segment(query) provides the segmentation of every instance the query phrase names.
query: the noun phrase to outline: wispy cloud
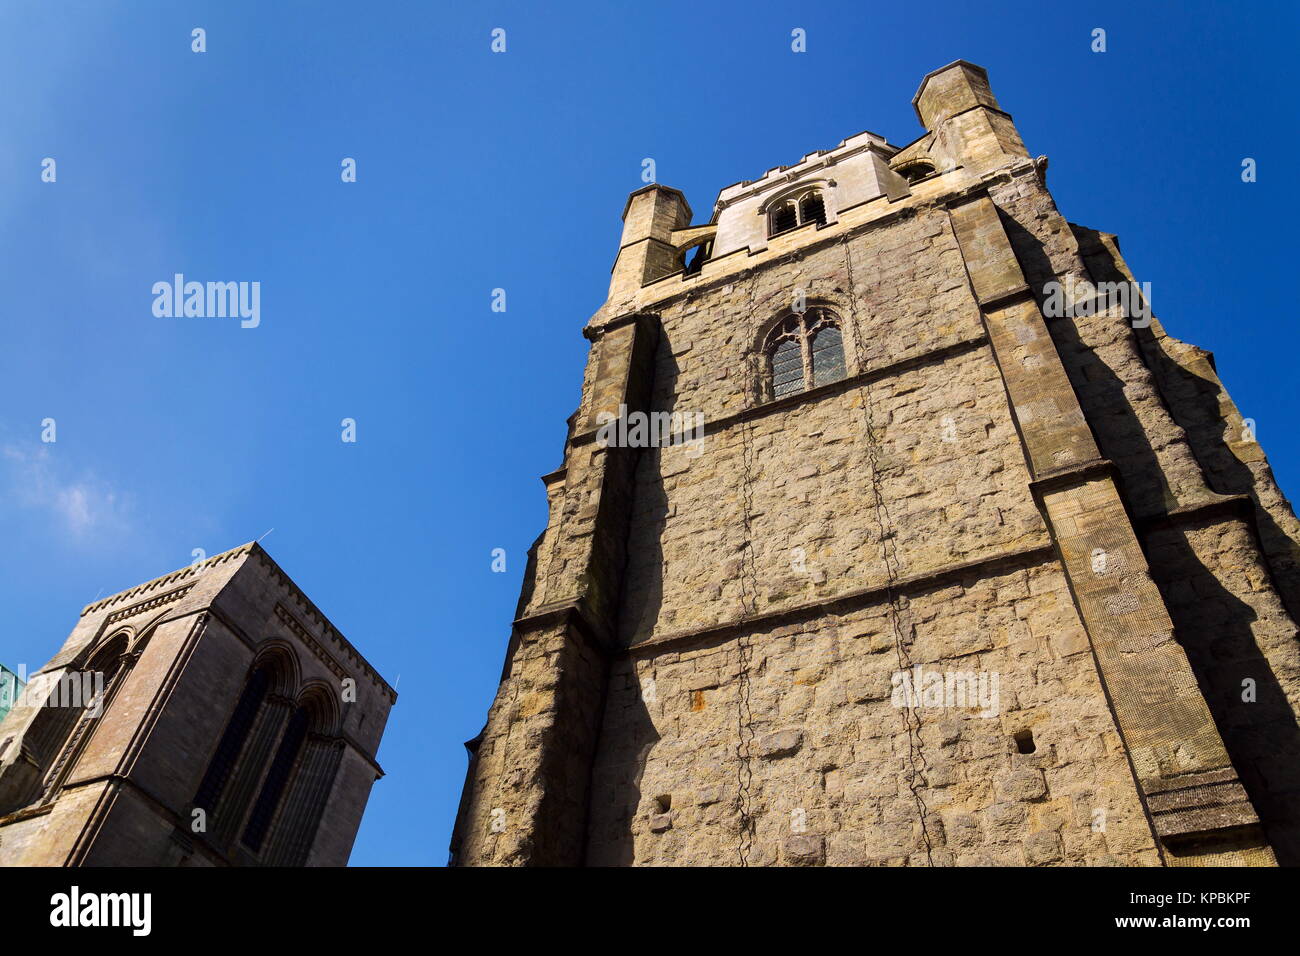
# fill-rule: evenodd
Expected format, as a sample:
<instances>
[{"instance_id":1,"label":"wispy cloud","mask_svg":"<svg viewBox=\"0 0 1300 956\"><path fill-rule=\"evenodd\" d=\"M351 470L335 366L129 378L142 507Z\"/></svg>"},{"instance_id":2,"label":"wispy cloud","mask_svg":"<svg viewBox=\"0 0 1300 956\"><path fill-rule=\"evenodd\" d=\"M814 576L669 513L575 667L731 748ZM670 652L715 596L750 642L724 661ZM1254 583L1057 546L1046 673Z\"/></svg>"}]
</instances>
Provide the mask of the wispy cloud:
<instances>
[{"instance_id":1,"label":"wispy cloud","mask_svg":"<svg viewBox=\"0 0 1300 956\"><path fill-rule=\"evenodd\" d=\"M72 538L87 539L102 533L125 531L128 526L129 501L92 473L84 472L74 477L51 455L49 446L32 451L13 445L5 445L2 452L9 500L25 508L46 513L57 530Z\"/></svg>"}]
</instances>

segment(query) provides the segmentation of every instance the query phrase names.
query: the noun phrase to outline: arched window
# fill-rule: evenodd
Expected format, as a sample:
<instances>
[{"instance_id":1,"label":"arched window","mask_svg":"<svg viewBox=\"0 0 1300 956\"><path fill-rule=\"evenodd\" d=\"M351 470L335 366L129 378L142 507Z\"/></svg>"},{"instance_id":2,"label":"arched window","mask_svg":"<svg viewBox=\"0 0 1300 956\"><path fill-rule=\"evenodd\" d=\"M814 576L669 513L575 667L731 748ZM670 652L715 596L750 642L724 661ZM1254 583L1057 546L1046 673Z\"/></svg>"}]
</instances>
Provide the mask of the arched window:
<instances>
[{"instance_id":1,"label":"arched window","mask_svg":"<svg viewBox=\"0 0 1300 956\"><path fill-rule=\"evenodd\" d=\"M836 381L844 377L845 367L841 332L836 326L827 324L817 329L811 336L812 375L814 387Z\"/></svg>"},{"instance_id":2,"label":"arched window","mask_svg":"<svg viewBox=\"0 0 1300 956\"><path fill-rule=\"evenodd\" d=\"M786 394L802 390L803 386L803 364L799 340L792 338L784 338L772 352L772 384L775 397L781 397Z\"/></svg>"},{"instance_id":3,"label":"arched window","mask_svg":"<svg viewBox=\"0 0 1300 956\"><path fill-rule=\"evenodd\" d=\"M306 864L322 816L331 792L344 747L337 725L337 714L319 686L303 691L288 720L240 839L245 848L255 854L263 865L300 866Z\"/></svg>"},{"instance_id":4,"label":"arched window","mask_svg":"<svg viewBox=\"0 0 1300 956\"><path fill-rule=\"evenodd\" d=\"M704 264L711 256L713 240L709 239L683 252L683 271L685 276L695 275L700 272Z\"/></svg>"},{"instance_id":5,"label":"arched window","mask_svg":"<svg viewBox=\"0 0 1300 956\"><path fill-rule=\"evenodd\" d=\"M236 761L244 746L272 683L271 669L265 665L257 668L249 678L202 780L194 800L194 806L210 813L214 810L234 769Z\"/></svg>"},{"instance_id":6,"label":"arched window","mask_svg":"<svg viewBox=\"0 0 1300 956\"><path fill-rule=\"evenodd\" d=\"M826 224L826 212L824 199L820 191L813 189L782 200L771 207L769 211L769 236L774 236L811 222L821 225Z\"/></svg>"},{"instance_id":7,"label":"arched window","mask_svg":"<svg viewBox=\"0 0 1300 956\"><path fill-rule=\"evenodd\" d=\"M345 745L338 729L338 713L320 685L303 691L299 712L306 714L306 734L298 749L296 761L275 811L260 855L265 864L275 866L301 866L306 864L322 817L331 794Z\"/></svg>"},{"instance_id":8,"label":"arched window","mask_svg":"<svg viewBox=\"0 0 1300 956\"><path fill-rule=\"evenodd\" d=\"M52 803L68 779L118 690L122 686L147 638L137 638L133 646L130 633L123 631L113 634L93 648L74 657L67 665L35 674L24 689L24 700L18 702L19 708L35 710L19 742L22 758L6 765L0 777L0 816L28 806Z\"/></svg>"},{"instance_id":9,"label":"arched window","mask_svg":"<svg viewBox=\"0 0 1300 956\"><path fill-rule=\"evenodd\" d=\"M295 660L283 649L273 648L259 657L250 670L243 688L196 792L193 805L206 811L206 838L216 847L227 848L240 833L240 829L293 708L292 694L296 685L298 668Z\"/></svg>"},{"instance_id":10,"label":"arched window","mask_svg":"<svg viewBox=\"0 0 1300 956\"><path fill-rule=\"evenodd\" d=\"M44 734L33 734L33 743L42 744L53 760L47 767L39 802L45 803L53 800L72 772L105 711L138 654L128 654L129 635L123 631L101 645L82 668L70 668L60 675L44 705L42 716L55 715L42 729Z\"/></svg>"},{"instance_id":11,"label":"arched window","mask_svg":"<svg viewBox=\"0 0 1300 956\"><path fill-rule=\"evenodd\" d=\"M922 161L916 161L905 165L896 170L901 175L910 183L914 183L935 173L935 168L932 164Z\"/></svg>"},{"instance_id":12,"label":"arched window","mask_svg":"<svg viewBox=\"0 0 1300 956\"><path fill-rule=\"evenodd\" d=\"M842 334L837 316L827 308L814 307L801 314L794 313L779 321L768 334L763 348L767 363L769 397L774 399L840 380L846 373Z\"/></svg>"},{"instance_id":13,"label":"arched window","mask_svg":"<svg viewBox=\"0 0 1300 956\"><path fill-rule=\"evenodd\" d=\"M300 706L291 715L258 797L254 804L242 837L243 844L254 852L260 851L297 759L308 732L309 715L306 709Z\"/></svg>"}]
</instances>

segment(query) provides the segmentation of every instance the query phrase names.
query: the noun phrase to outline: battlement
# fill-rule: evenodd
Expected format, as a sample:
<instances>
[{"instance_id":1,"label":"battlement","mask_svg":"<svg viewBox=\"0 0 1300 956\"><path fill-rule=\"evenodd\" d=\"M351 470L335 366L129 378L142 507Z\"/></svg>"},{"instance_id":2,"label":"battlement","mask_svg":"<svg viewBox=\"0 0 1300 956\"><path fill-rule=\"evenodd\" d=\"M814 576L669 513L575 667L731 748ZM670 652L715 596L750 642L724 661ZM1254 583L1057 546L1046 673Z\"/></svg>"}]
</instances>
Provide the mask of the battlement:
<instances>
[{"instance_id":1,"label":"battlement","mask_svg":"<svg viewBox=\"0 0 1300 956\"><path fill-rule=\"evenodd\" d=\"M716 273L709 264L738 253L751 258L773 250L780 254L816 240L822 231L840 226L844 216L873 202L898 203L910 199L914 186L957 172L961 182L946 178L944 188L961 186L1027 159L1028 155L1009 115L999 108L983 68L960 60L927 74L912 102L926 132L901 148L871 130L856 133L833 147L805 154L798 162L768 169L759 179L742 181L725 187L717 194L708 223L693 224L690 207L681 191L656 183L631 193L624 211L624 228L603 317L608 318L644 307L649 300L640 290L678 273L683 280ZM922 193L932 199L935 190L927 186Z\"/></svg>"}]
</instances>

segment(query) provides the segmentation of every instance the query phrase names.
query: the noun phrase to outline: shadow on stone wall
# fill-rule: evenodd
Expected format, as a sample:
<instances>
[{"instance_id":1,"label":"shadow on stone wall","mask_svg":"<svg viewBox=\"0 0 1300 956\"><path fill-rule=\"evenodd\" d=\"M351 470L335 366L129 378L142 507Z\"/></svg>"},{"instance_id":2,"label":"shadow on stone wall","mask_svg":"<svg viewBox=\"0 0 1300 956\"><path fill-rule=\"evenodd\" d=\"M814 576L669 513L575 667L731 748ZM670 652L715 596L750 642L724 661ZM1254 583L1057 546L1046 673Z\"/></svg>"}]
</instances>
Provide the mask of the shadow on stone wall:
<instances>
[{"instance_id":1,"label":"shadow on stone wall","mask_svg":"<svg viewBox=\"0 0 1300 956\"><path fill-rule=\"evenodd\" d=\"M590 821L588 828L586 861L589 866L631 866L635 861L634 819L644 811L641 784L648 757L660 738L648 709L633 660L625 659L612 668L596 762L592 772ZM662 538L667 523L668 501L659 473L661 454L657 449L640 449L633 470L632 513L629 517L618 621L615 629L620 645L653 633L662 608L664 561ZM666 331L661 328L656 350L650 411L664 411L676 393L680 370ZM633 540L638 544L635 560L631 550Z\"/></svg>"},{"instance_id":2,"label":"shadow on stone wall","mask_svg":"<svg viewBox=\"0 0 1300 956\"><path fill-rule=\"evenodd\" d=\"M1188 538L1199 529L1222 529L1224 518L1213 518L1180 527L1167 523L1143 535L1153 577L1165 598L1175 627L1235 768L1261 819L1281 865L1300 865L1300 732L1292 706L1259 645L1254 628L1276 626L1259 620L1255 610L1228 590L1197 553ZM1246 519L1229 520L1238 528L1242 541L1253 544ZM1254 681L1255 702L1242 701L1245 679Z\"/></svg>"},{"instance_id":3,"label":"shadow on stone wall","mask_svg":"<svg viewBox=\"0 0 1300 956\"><path fill-rule=\"evenodd\" d=\"M633 514L630 518L627 542L637 541L638 551L635 562L629 551L623 575L623 591L620 602L620 620L616 622L619 639L624 645L636 637L645 637L653 632L659 619L663 597L664 554L662 542L668 515L668 501L660 473L662 453L654 449L642 449L634 468ZM673 353L673 347L666 330L661 330L654 364L655 378L650 411L672 411L671 403L677 392L680 367Z\"/></svg>"},{"instance_id":4,"label":"shadow on stone wall","mask_svg":"<svg viewBox=\"0 0 1300 956\"><path fill-rule=\"evenodd\" d=\"M1211 490L1224 495L1248 494L1253 499L1256 530L1278 592L1293 621L1300 620L1300 569L1295 565L1300 546L1261 504L1264 500L1290 511L1290 507L1281 494L1263 456L1259 453L1258 472L1237 456L1230 444L1241 423L1225 420L1222 409L1224 390L1214 370L1213 356L1204 350L1168 337L1159 338L1152 327L1131 330L1141 354L1153 373L1172 418L1185 434L1190 448ZM1127 276L1097 231L1075 226L1074 231L1095 282L1124 282ZM1208 375L1199 375L1188 365L1203 364ZM1170 351L1178 345L1185 351L1181 359Z\"/></svg>"},{"instance_id":5,"label":"shadow on stone wall","mask_svg":"<svg viewBox=\"0 0 1300 956\"><path fill-rule=\"evenodd\" d=\"M1258 621L1257 611L1229 591L1197 552L1186 534L1167 519L1168 510L1178 506L1145 430L1124 390L1125 382L1083 343L1074 321L1067 318L1046 320L1101 453L1118 466L1120 491L1131 516L1137 517L1143 549L1199 684L1237 772L1262 821L1281 865L1300 865L1300 728L1291 704L1260 647L1254 629ZM1140 354L1155 376L1165 408L1187 435L1190 447L1213 493L1252 495L1257 526L1244 522L1245 538L1268 568L1265 543L1270 535L1289 539L1257 501L1254 473L1234 455L1224 440L1231 425L1222 418L1219 403L1220 383L1200 378L1165 353L1150 329L1134 330ZM1045 283L1057 277L1040 240L1003 212L1003 223L1021 265L1042 308ZM1128 281L1103 248L1093 231L1076 229L1093 282ZM1257 682L1257 702L1242 702L1242 680L1248 676ZM1263 626L1286 626L1295 640L1294 613L1290 622L1264 622ZM1293 608L1282 586L1276 589L1285 607ZM1203 523L1212 526L1234 518L1219 516ZM1179 388L1171 408L1169 387Z\"/></svg>"}]
</instances>

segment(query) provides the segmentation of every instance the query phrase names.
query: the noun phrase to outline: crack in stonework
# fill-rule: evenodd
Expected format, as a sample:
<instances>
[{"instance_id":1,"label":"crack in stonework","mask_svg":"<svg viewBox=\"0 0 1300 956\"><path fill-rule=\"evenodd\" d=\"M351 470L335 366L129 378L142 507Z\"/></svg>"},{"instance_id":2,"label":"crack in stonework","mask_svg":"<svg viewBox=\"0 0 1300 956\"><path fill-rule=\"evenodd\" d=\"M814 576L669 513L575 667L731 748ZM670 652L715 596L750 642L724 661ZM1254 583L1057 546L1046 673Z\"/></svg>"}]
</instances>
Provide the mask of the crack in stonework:
<instances>
[{"instance_id":1,"label":"crack in stonework","mask_svg":"<svg viewBox=\"0 0 1300 956\"><path fill-rule=\"evenodd\" d=\"M752 648L749 631L743 628L737 638L739 664L737 698L737 780L740 821L739 860L742 867L748 866L748 858L754 843L756 825L752 814L751 795L753 780L751 747L754 736L751 697L752 688L750 674ZM741 555L741 588L742 620L754 618L757 614L757 596L758 586L753 549L752 517L753 509L753 464L754 460L752 422L746 420L741 426L743 475L741 506L745 538ZM756 276L750 275L750 316L754 316Z\"/></svg>"},{"instance_id":2,"label":"crack in stonework","mask_svg":"<svg viewBox=\"0 0 1300 956\"><path fill-rule=\"evenodd\" d=\"M892 523L881 486L878 451L879 443L872 415L872 405L869 381L863 381L863 418L875 517L880 539L882 559L886 574L886 594L889 620L894 639L897 666L900 672L909 672L912 668L898 617L897 572L898 560L894 534L888 527ZM922 837L925 843L927 866L933 866L933 848L927 824L928 811L918 786L919 768L926 767L922 747L920 717L906 695L900 711L908 740L908 766L907 783L917 808ZM851 330L856 361L860 369L866 357L861 349L856 305L857 295L853 275L851 250L847 238L843 242L845 257Z\"/></svg>"}]
</instances>

